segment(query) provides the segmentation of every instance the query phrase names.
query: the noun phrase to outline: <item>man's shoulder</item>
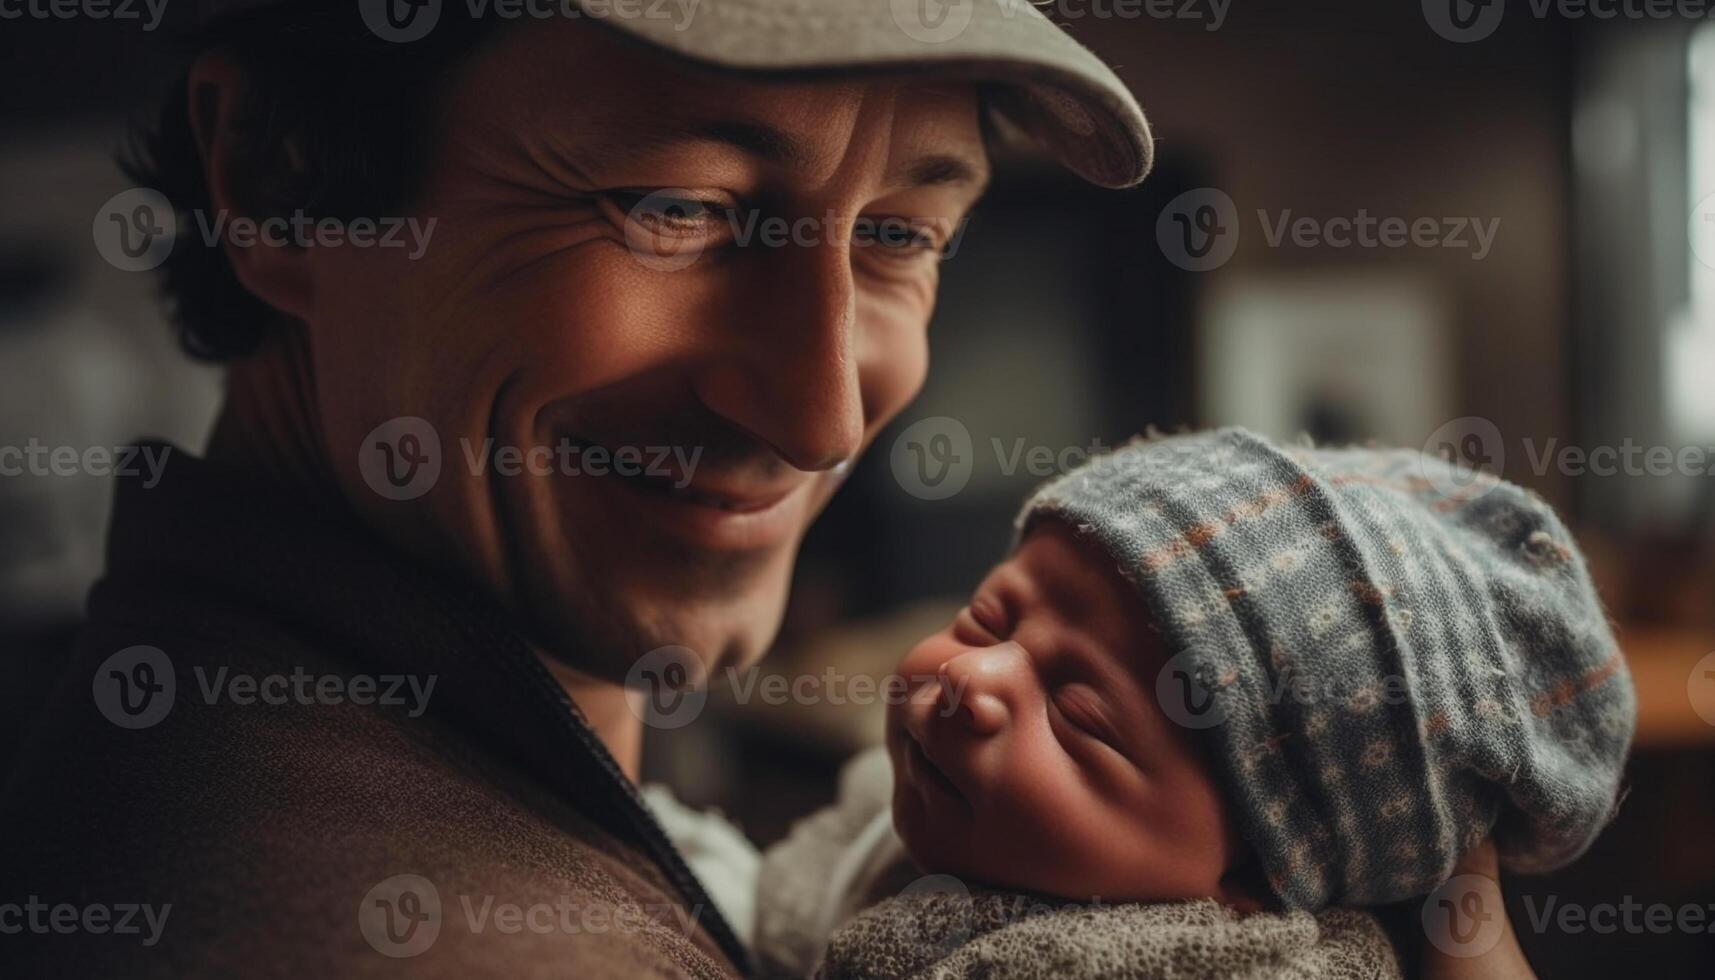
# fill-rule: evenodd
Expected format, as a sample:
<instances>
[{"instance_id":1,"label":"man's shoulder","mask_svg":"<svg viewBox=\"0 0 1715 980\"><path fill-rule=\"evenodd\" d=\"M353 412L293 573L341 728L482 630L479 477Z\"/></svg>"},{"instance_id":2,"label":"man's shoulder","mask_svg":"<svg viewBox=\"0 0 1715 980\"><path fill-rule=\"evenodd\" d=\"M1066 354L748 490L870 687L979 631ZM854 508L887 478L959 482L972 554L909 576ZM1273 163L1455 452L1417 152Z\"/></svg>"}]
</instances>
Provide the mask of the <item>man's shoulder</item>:
<instances>
[{"instance_id":1,"label":"man's shoulder","mask_svg":"<svg viewBox=\"0 0 1715 980\"><path fill-rule=\"evenodd\" d=\"M260 957L269 971L384 972L409 955L413 972L522 975L559 969L572 954L583 976L726 976L693 939L700 910L683 908L651 862L514 766L427 711L434 680L362 673L339 656L287 631L210 629L217 616L194 626L166 631L94 626L83 632L0 801L0 901L136 907L133 937L35 937L52 959L112 952L145 974L197 975L254 971ZM148 946L146 908L171 910Z\"/></svg>"}]
</instances>

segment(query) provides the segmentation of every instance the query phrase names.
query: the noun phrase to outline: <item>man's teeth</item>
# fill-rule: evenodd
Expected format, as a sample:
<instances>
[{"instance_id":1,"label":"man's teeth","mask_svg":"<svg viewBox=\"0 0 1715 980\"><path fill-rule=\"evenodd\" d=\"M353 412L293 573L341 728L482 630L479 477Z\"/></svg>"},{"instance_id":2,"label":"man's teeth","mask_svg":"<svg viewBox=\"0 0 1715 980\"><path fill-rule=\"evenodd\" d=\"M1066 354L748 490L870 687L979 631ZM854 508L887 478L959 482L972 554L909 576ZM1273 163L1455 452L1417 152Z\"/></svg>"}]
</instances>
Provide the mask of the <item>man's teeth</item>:
<instances>
[{"instance_id":1,"label":"man's teeth","mask_svg":"<svg viewBox=\"0 0 1715 980\"><path fill-rule=\"evenodd\" d=\"M730 500L700 491L688 486L680 486L667 480L645 480L645 485L673 497L701 505L729 511L739 510Z\"/></svg>"},{"instance_id":2,"label":"man's teeth","mask_svg":"<svg viewBox=\"0 0 1715 980\"><path fill-rule=\"evenodd\" d=\"M689 487L674 487L672 492L688 500L706 506L710 506L729 511L738 509L731 502L725 499L701 492Z\"/></svg>"}]
</instances>

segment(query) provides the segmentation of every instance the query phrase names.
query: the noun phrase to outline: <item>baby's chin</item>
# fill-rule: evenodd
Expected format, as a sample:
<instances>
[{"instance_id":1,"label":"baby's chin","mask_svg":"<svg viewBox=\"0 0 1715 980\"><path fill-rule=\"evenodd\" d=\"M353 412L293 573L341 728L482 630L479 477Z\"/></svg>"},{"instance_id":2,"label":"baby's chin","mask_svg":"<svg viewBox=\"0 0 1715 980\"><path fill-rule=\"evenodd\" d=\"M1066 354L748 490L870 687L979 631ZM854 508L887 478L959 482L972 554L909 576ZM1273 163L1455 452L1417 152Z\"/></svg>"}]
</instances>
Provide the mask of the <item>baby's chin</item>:
<instances>
[{"instance_id":1,"label":"baby's chin","mask_svg":"<svg viewBox=\"0 0 1715 980\"><path fill-rule=\"evenodd\" d=\"M928 805L918 790L905 783L896 783L893 801L894 827L913 866L923 874L950 875L965 884L1007 891L1026 891L1049 895L1059 894L1044 883L1021 879L1018 867L990 866L979 858L984 850L967 815L942 814Z\"/></svg>"},{"instance_id":2,"label":"baby's chin","mask_svg":"<svg viewBox=\"0 0 1715 980\"><path fill-rule=\"evenodd\" d=\"M896 781L892 801L893 824L908 856L915 867L927 874L951 874L964 879L970 870L961 843L970 839L970 827L956 825L944 815L937 815L919 790L903 781Z\"/></svg>"},{"instance_id":3,"label":"baby's chin","mask_svg":"<svg viewBox=\"0 0 1715 980\"><path fill-rule=\"evenodd\" d=\"M928 806L919 791L903 781L895 781L892 809L894 827L913 866L922 874L950 875L968 886L981 886L1002 891L1026 892L1073 902L1163 902L1213 899L1248 913L1265 907L1247 891L1234 891L1219 886L1191 887L1187 884L1142 873L1131 887L1090 888L1096 881L1109 876L1110 868L1070 868L1062 864L1036 865L1022 859L1018 847L989 847L968 815L943 814Z\"/></svg>"}]
</instances>

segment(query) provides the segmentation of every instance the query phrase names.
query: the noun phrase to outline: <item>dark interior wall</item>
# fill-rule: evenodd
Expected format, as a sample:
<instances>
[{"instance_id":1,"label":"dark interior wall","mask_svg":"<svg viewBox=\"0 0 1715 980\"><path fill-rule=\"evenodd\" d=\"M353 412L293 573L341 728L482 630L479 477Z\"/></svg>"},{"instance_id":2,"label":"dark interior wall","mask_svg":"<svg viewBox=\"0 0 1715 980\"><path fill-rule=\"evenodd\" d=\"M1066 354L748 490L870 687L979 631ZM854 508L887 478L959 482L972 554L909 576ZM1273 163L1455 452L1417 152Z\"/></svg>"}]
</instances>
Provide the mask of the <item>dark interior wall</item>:
<instances>
[{"instance_id":1,"label":"dark interior wall","mask_svg":"<svg viewBox=\"0 0 1715 980\"><path fill-rule=\"evenodd\" d=\"M1569 150L1570 62L1579 25L1534 19L1517 3L1492 37L1475 44L1453 44L1430 29L1419 4L1330 0L1313 4L1249 4L1236 0L1220 31L1181 21L1086 21L1078 32L1139 95L1156 128L1163 157L1185 156L1202 161L1213 185L1227 191L1250 222L1236 255L1216 276L1342 265L1363 272L1407 268L1430 275L1451 302L1456 328L1456 407L1493 420L1507 439L1568 437ZM1270 249L1254 233L1258 208L1324 218L1368 212L1378 216L1499 218L1501 228L1492 252L1481 262L1453 250ZM1507 476L1529 482L1560 505L1570 496L1564 478L1509 469Z\"/></svg>"}]
</instances>

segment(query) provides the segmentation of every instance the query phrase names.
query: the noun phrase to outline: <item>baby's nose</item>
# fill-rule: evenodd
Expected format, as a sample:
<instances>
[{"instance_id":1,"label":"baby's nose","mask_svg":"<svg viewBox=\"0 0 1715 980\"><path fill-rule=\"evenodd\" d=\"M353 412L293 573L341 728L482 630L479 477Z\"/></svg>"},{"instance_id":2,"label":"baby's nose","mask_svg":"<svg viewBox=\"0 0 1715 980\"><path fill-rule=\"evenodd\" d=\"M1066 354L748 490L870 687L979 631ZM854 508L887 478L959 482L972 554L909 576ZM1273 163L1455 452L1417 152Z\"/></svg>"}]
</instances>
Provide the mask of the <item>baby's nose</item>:
<instances>
[{"instance_id":1,"label":"baby's nose","mask_svg":"<svg viewBox=\"0 0 1715 980\"><path fill-rule=\"evenodd\" d=\"M942 663L937 673L945 710L976 734L984 736L997 734L1004 729L1017 706L1029 673L1028 657L1018 643L1009 641L989 647L971 650Z\"/></svg>"}]
</instances>

